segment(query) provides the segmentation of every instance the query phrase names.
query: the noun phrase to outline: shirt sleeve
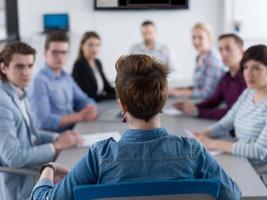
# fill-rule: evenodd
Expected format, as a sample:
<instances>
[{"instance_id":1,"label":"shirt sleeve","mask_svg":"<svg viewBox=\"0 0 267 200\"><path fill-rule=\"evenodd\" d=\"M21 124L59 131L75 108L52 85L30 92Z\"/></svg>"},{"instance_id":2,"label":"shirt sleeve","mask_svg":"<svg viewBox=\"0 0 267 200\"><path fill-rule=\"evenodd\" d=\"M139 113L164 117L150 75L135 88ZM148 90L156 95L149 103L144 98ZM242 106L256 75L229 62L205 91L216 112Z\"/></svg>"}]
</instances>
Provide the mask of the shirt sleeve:
<instances>
[{"instance_id":1,"label":"shirt sleeve","mask_svg":"<svg viewBox=\"0 0 267 200\"><path fill-rule=\"evenodd\" d=\"M234 128L234 122L235 118L240 106L243 102L247 95L247 90L245 90L241 95L237 101L224 117L218 122L208 128L211 132L211 134L213 137L217 137L221 136L225 134Z\"/></svg>"},{"instance_id":2,"label":"shirt sleeve","mask_svg":"<svg viewBox=\"0 0 267 200\"><path fill-rule=\"evenodd\" d=\"M217 67L213 66L211 67L207 67L207 70L205 75L205 79L203 87L199 88L197 87L193 87L192 96L192 98L201 98L203 99L209 97L214 91L217 84L221 77L217 75L219 70L222 70ZM204 74L203 75L204 77Z\"/></svg>"},{"instance_id":3,"label":"shirt sleeve","mask_svg":"<svg viewBox=\"0 0 267 200\"><path fill-rule=\"evenodd\" d=\"M254 159L263 160L267 158L267 114L265 114L265 125L258 138L256 141L256 142L251 143L247 143L240 141L238 141L233 144L232 151L233 154L236 155L248 158Z\"/></svg>"},{"instance_id":4,"label":"shirt sleeve","mask_svg":"<svg viewBox=\"0 0 267 200\"><path fill-rule=\"evenodd\" d=\"M52 113L51 107L50 105L48 89L46 85L45 81L40 78L37 78L32 85L32 87L30 91L30 100L32 104L31 108L33 112L36 119L36 122L39 128L47 130L58 130L60 126L60 123L62 116L58 114Z\"/></svg>"},{"instance_id":5,"label":"shirt sleeve","mask_svg":"<svg viewBox=\"0 0 267 200\"><path fill-rule=\"evenodd\" d=\"M220 83L218 85L216 89L212 95L208 98L201 102L196 105L199 109L204 108L214 108L218 106L222 102L223 96L223 92L222 90L223 78Z\"/></svg>"},{"instance_id":6,"label":"shirt sleeve","mask_svg":"<svg viewBox=\"0 0 267 200\"><path fill-rule=\"evenodd\" d=\"M91 104L95 104L95 101L91 98L86 95L77 84L71 76L70 77L71 81L73 85L74 102L74 107L76 111L79 111L86 107L86 106Z\"/></svg>"},{"instance_id":7,"label":"shirt sleeve","mask_svg":"<svg viewBox=\"0 0 267 200\"><path fill-rule=\"evenodd\" d=\"M221 103L223 99L223 95L222 86L223 79L222 79L212 96L200 103L196 105L198 109L199 117L211 119L221 119L226 113L229 109L230 108L218 108L218 107Z\"/></svg>"},{"instance_id":8,"label":"shirt sleeve","mask_svg":"<svg viewBox=\"0 0 267 200\"><path fill-rule=\"evenodd\" d=\"M241 192L239 188L236 183L232 180L230 176L228 176L224 170L214 158L207 152L203 146L199 144L198 151L197 149L196 155L198 155L199 154L197 170L197 177L200 178L208 178L215 179L219 181L221 185L220 187L218 200L232 199L233 200L239 200L241 196Z\"/></svg>"},{"instance_id":9,"label":"shirt sleeve","mask_svg":"<svg viewBox=\"0 0 267 200\"><path fill-rule=\"evenodd\" d=\"M192 98L200 99L204 99L208 97L214 92L216 87L217 87L218 83L221 79L224 73L223 66L223 65L220 60L217 56L215 56L213 52L210 53L212 54L205 58L203 58L203 63L201 67L206 68L206 70L203 70L202 78L204 82L202 87L194 87L193 85Z\"/></svg>"},{"instance_id":10,"label":"shirt sleeve","mask_svg":"<svg viewBox=\"0 0 267 200\"><path fill-rule=\"evenodd\" d=\"M49 143L45 144L37 145L34 146L30 145L26 145L22 141L18 139L17 135L19 130L16 126L16 121L14 117L14 113L10 110L0 105L1 118L0 116L0 130L1 138L0 142L1 162L5 163L8 166L17 168L30 166L31 167L35 165L41 164L52 161L54 157L54 152L53 152ZM25 137L31 133L26 133L20 132L19 135L25 135Z\"/></svg>"},{"instance_id":11,"label":"shirt sleeve","mask_svg":"<svg viewBox=\"0 0 267 200\"><path fill-rule=\"evenodd\" d=\"M41 140L41 143L53 143L55 139L59 136L59 133L46 131L42 130L37 130L37 134L38 134Z\"/></svg>"},{"instance_id":12,"label":"shirt sleeve","mask_svg":"<svg viewBox=\"0 0 267 200\"><path fill-rule=\"evenodd\" d=\"M132 54L139 54L137 53L141 51L138 49L141 49L137 46L139 45L134 45L129 49L129 53Z\"/></svg>"},{"instance_id":13,"label":"shirt sleeve","mask_svg":"<svg viewBox=\"0 0 267 200\"><path fill-rule=\"evenodd\" d=\"M64 179L57 184L53 184L51 180L47 179L43 179L38 182L33 189L32 196L32 200L50 200L55 199L59 200L70 199L74 199L73 190L76 186L87 184L95 184L97 181L97 170L98 172L97 162L94 155L93 150L89 149L88 155L82 158L66 176Z\"/></svg>"},{"instance_id":14,"label":"shirt sleeve","mask_svg":"<svg viewBox=\"0 0 267 200\"><path fill-rule=\"evenodd\" d=\"M198 117L203 118L215 120L220 120L229 110L229 108L227 107L225 108L199 108L199 113Z\"/></svg>"}]
</instances>

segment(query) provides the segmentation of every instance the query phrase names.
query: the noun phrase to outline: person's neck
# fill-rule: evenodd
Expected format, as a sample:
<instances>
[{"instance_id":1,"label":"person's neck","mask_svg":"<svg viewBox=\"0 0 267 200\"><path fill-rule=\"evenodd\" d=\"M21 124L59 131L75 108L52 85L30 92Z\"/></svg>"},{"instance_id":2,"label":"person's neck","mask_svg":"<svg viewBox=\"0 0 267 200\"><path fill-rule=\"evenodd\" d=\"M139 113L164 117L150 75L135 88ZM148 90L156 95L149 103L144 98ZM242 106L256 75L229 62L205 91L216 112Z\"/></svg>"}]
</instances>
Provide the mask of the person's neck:
<instances>
[{"instance_id":1,"label":"person's neck","mask_svg":"<svg viewBox=\"0 0 267 200\"><path fill-rule=\"evenodd\" d=\"M229 67L230 71L230 75L233 77L235 77L239 71L239 66L231 66L233 67Z\"/></svg>"},{"instance_id":2,"label":"person's neck","mask_svg":"<svg viewBox=\"0 0 267 200\"><path fill-rule=\"evenodd\" d=\"M50 67L52 66L46 63L47 67L50 69L58 76L61 74L62 68L56 68Z\"/></svg>"},{"instance_id":3,"label":"person's neck","mask_svg":"<svg viewBox=\"0 0 267 200\"><path fill-rule=\"evenodd\" d=\"M156 45L155 42L147 42L149 43L145 43L146 47L149 49L155 49Z\"/></svg>"},{"instance_id":4,"label":"person's neck","mask_svg":"<svg viewBox=\"0 0 267 200\"><path fill-rule=\"evenodd\" d=\"M267 97L267 84L263 86L255 89L255 94L254 98L255 102L259 102L266 99Z\"/></svg>"},{"instance_id":5,"label":"person's neck","mask_svg":"<svg viewBox=\"0 0 267 200\"><path fill-rule=\"evenodd\" d=\"M150 129L159 128L161 127L159 114L157 115L152 118L147 122L143 120L138 119L131 117L127 118L129 119L129 128L132 129L141 129L145 130Z\"/></svg>"},{"instance_id":6,"label":"person's neck","mask_svg":"<svg viewBox=\"0 0 267 200\"><path fill-rule=\"evenodd\" d=\"M60 69L52 69L57 76L59 76L60 75L62 70Z\"/></svg>"},{"instance_id":7,"label":"person's neck","mask_svg":"<svg viewBox=\"0 0 267 200\"><path fill-rule=\"evenodd\" d=\"M11 85L14 89L19 90L23 90L21 91L25 90L25 88L14 83L10 82L8 82L10 86Z\"/></svg>"},{"instance_id":8,"label":"person's neck","mask_svg":"<svg viewBox=\"0 0 267 200\"><path fill-rule=\"evenodd\" d=\"M89 65L89 66L93 68L96 67L95 58L86 58L87 62Z\"/></svg>"},{"instance_id":9,"label":"person's neck","mask_svg":"<svg viewBox=\"0 0 267 200\"><path fill-rule=\"evenodd\" d=\"M209 47L206 48L199 51L200 56L201 55L205 54L211 50L211 48Z\"/></svg>"},{"instance_id":10,"label":"person's neck","mask_svg":"<svg viewBox=\"0 0 267 200\"><path fill-rule=\"evenodd\" d=\"M91 57L84 57L84 59L88 62L93 62L97 59L93 56L94 57L89 56Z\"/></svg>"}]
</instances>

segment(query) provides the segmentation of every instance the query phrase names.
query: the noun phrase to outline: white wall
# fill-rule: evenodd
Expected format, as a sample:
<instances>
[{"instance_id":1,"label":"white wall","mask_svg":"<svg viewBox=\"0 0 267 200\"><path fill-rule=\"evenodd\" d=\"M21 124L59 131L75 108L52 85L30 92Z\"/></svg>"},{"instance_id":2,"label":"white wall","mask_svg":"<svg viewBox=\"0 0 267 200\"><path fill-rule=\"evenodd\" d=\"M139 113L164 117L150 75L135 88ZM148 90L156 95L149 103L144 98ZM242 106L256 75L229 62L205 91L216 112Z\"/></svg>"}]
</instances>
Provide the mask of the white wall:
<instances>
[{"instance_id":1,"label":"white wall","mask_svg":"<svg viewBox=\"0 0 267 200\"><path fill-rule=\"evenodd\" d=\"M42 16L44 13L63 12L68 12L70 16L71 38L72 46L68 63L65 69L70 72L78 50L78 43L83 32L89 30L96 30L102 36L102 51L100 57L103 63L109 79L112 80L115 76L114 64L117 58L121 55L127 53L131 45L141 40L139 29L140 24L143 20L150 19L156 23L158 31L158 40L163 43L169 46L175 57L176 63L179 67L181 77L191 78L191 74L194 66L195 57L196 53L191 44L191 28L195 22L205 22L210 24L214 29L215 37L222 33L223 27L223 0L189 0L189 10L168 10L118 11L95 11L93 7L93 0L18 0L19 13L20 33L23 40L30 43L39 50L39 54L36 61L38 66L42 61L42 53L44 37L39 34L42 30Z\"/></svg>"},{"instance_id":2,"label":"white wall","mask_svg":"<svg viewBox=\"0 0 267 200\"><path fill-rule=\"evenodd\" d=\"M237 22L240 24L240 29L236 34L240 35L244 41L246 48L253 45L262 43L267 45L267 30L266 25L267 17L266 13L267 9L267 0L259 0L255 1L251 0L224 0L224 12L223 17L224 31L229 32L234 31L234 23Z\"/></svg>"}]
</instances>

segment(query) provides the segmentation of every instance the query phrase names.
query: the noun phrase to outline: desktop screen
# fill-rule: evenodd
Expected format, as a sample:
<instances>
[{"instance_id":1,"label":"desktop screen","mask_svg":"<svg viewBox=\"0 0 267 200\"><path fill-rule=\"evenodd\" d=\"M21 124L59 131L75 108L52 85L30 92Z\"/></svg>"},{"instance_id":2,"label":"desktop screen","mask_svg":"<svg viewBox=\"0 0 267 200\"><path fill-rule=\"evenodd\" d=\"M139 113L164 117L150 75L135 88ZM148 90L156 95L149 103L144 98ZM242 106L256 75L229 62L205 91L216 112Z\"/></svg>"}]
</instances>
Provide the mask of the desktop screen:
<instances>
[{"instance_id":1,"label":"desktop screen","mask_svg":"<svg viewBox=\"0 0 267 200\"><path fill-rule=\"evenodd\" d=\"M45 32L53 30L59 30L57 29L68 31L69 29L69 19L68 14L45 14L43 17L44 26L44 30Z\"/></svg>"}]
</instances>

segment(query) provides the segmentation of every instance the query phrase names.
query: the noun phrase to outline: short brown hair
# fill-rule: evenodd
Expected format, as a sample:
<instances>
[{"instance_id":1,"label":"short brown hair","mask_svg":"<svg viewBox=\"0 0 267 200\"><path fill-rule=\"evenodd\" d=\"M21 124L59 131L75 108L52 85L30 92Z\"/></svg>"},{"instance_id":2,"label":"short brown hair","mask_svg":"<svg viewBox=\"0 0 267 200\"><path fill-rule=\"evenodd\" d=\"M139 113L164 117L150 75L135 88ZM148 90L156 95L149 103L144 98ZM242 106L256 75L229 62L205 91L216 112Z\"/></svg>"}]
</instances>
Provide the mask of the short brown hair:
<instances>
[{"instance_id":1,"label":"short brown hair","mask_svg":"<svg viewBox=\"0 0 267 200\"><path fill-rule=\"evenodd\" d=\"M220 35L218 40L220 41L221 40L228 38L232 38L235 42L240 48L243 48L244 44L243 40L237 35L233 33L227 33L229 34L224 34Z\"/></svg>"},{"instance_id":2,"label":"short brown hair","mask_svg":"<svg viewBox=\"0 0 267 200\"><path fill-rule=\"evenodd\" d=\"M98 33L97 33L93 31L87 31L89 32L85 32L82 37L80 44L79 49L78 59L80 59L84 58L82 47L82 46L87 40L91 38L95 38L101 40L101 39Z\"/></svg>"},{"instance_id":3,"label":"short brown hair","mask_svg":"<svg viewBox=\"0 0 267 200\"><path fill-rule=\"evenodd\" d=\"M240 66L242 73L244 70L244 66L249 60L253 60L258 62L266 66L267 68L267 46L265 45L256 45L248 48L244 53L242 58L240 62Z\"/></svg>"},{"instance_id":4,"label":"short brown hair","mask_svg":"<svg viewBox=\"0 0 267 200\"><path fill-rule=\"evenodd\" d=\"M151 57L144 55L129 55L120 57L116 63L116 69L117 73L115 82L116 84L116 92L118 97L127 107L128 111L133 117L147 121L148 121L155 115L159 113L162 109L165 103L167 96L167 78L168 72L167 68Z\"/></svg>"},{"instance_id":5,"label":"short brown hair","mask_svg":"<svg viewBox=\"0 0 267 200\"><path fill-rule=\"evenodd\" d=\"M64 42L69 43L69 38L66 32L61 30L55 30L57 31L52 31L47 34L45 44L45 50L48 50L49 48L50 43L55 42Z\"/></svg>"},{"instance_id":6,"label":"short brown hair","mask_svg":"<svg viewBox=\"0 0 267 200\"><path fill-rule=\"evenodd\" d=\"M12 60L14 54L32 55L33 55L35 59L36 50L27 44L25 43L16 41L8 44L3 48L0 54L0 63L2 63L6 66L10 65L9 64ZM7 79L6 75L0 70L0 79L4 81L8 80Z\"/></svg>"},{"instance_id":7,"label":"short brown hair","mask_svg":"<svg viewBox=\"0 0 267 200\"><path fill-rule=\"evenodd\" d=\"M154 22L149 20L144 21L141 25L143 28L143 26L147 26L152 25L150 26L155 26Z\"/></svg>"}]
</instances>

